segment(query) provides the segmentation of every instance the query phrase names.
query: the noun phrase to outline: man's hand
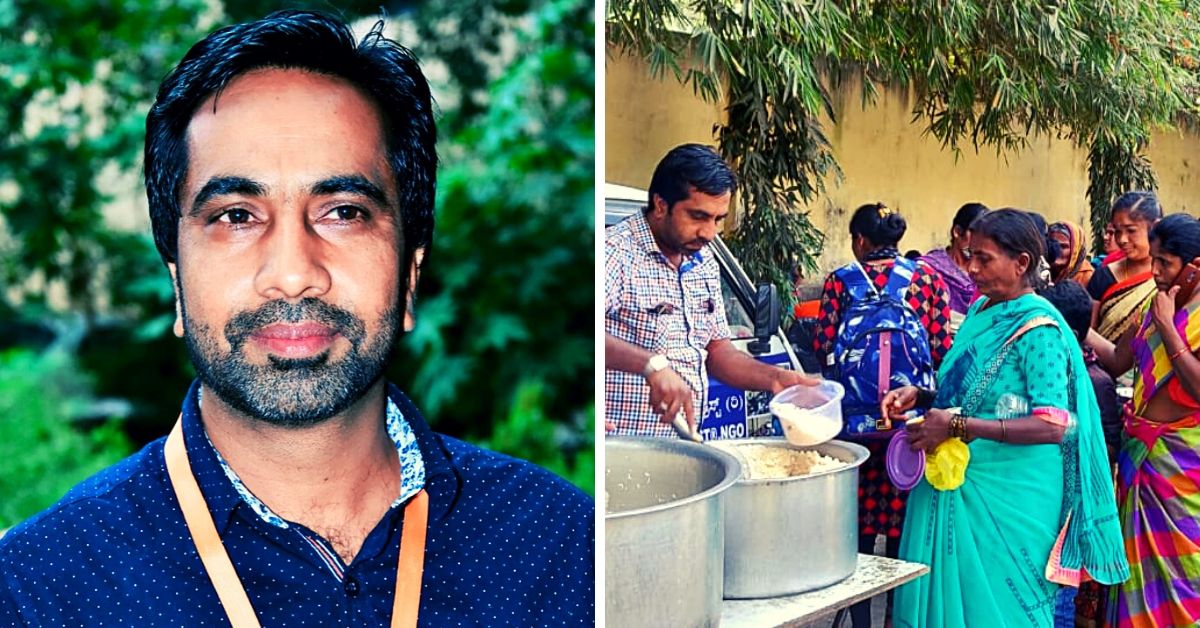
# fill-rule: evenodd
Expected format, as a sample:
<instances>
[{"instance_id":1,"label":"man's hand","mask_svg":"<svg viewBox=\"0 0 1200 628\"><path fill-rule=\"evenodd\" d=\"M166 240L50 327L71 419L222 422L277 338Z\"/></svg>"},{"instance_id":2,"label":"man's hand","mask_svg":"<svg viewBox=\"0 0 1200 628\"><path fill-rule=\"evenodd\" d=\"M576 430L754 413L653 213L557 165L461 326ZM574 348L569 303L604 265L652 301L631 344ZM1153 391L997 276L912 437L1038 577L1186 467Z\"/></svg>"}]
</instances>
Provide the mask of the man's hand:
<instances>
[{"instance_id":1,"label":"man's hand","mask_svg":"<svg viewBox=\"0 0 1200 628\"><path fill-rule=\"evenodd\" d=\"M903 418L904 414L915 407L918 396L918 388L914 386L904 386L900 388L889 390L881 402L881 417L886 423L896 419Z\"/></svg>"},{"instance_id":2,"label":"man's hand","mask_svg":"<svg viewBox=\"0 0 1200 628\"><path fill-rule=\"evenodd\" d=\"M776 368L775 371L771 389L772 393L776 394L789 387L797 385L815 386L819 384L820 380L789 369Z\"/></svg>"},{"instance_id":3,"label":"man's hand","mask_svg":"<svg viewBox=\"0 0 1200 628\"><path fill-rule=\"evenodd\" d=\"M930 409L925 415L923 420L911 420L907 422L905 428L907 432L910 445L913 449L923 449L930 453L940 444L949 438L949 426L951 415L948 411L941 409Z\"/></svg>"},{"instance_id":4,"label":"man's hand","mask_svg":"<svg viewBox=\"0 0 1200 628\"><path fill-rule=\"evenodd\" d=\"M684 413L691 433L696 433L696 420L692 389L681 376L671 368L665 368L650 375L647 379L650 389L650 401L653 411L660 416L660 422L670 425L674 420L681 409Z\"/></svg>"},{"instance_id":5,"label":"man's hand","mask_svg":"<svg viewBox=\"0 0 1200 628\"><path fill-rule=\"evenodd\" d=\"M1168 328L1174 328L1174 319L1177 309L1175 303L1176 296L1180 290L1180 286L1173 286L1168 291L1164 292L1160 290L1155 293L1152 301L1151 314L1156 325L1161 333Z\"/></svg>"}]
</instances>

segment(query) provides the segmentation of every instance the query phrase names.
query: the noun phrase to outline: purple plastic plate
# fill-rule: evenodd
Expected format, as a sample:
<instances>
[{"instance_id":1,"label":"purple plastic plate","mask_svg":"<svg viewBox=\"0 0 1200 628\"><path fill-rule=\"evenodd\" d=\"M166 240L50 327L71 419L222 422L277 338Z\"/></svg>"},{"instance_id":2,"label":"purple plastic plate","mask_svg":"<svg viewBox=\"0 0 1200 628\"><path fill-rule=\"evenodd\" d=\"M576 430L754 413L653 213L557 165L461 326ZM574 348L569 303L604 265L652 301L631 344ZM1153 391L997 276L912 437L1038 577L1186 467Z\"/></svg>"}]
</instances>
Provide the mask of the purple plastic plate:
<instances>
[{"instance_id":1,"label":"purple plastic plate","mask_svg":"<svg viewBox=\"0 0 1200 628\"><path fill-rule=\"evenodd\" d=\"M910 490L918 484L924 473L926 461L926 453L922 450L913 450L909 444L906 430L900 429L892 438L887 449L886 458L886 468L890 479L893 485L902 490Z\"/></svg>"}]
</instances>

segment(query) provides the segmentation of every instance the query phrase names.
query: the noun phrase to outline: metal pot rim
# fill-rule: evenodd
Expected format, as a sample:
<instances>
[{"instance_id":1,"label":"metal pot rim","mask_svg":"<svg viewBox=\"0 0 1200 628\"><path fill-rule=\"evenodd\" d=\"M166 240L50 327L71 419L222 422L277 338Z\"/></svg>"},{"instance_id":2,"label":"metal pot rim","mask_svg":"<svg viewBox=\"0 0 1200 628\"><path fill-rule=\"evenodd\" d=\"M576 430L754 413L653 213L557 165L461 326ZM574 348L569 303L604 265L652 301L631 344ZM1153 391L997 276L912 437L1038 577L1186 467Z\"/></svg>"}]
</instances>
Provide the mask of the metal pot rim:
<instances>
[{"instance_id":1,"label":"metal pot rim","mask_svg":"<svg viewBox=\"0 0 1200 628\"><path fill-rule=\"evenodd\" d=\"M732 487L742 477L742 467L736 457L720 449L693 442L652 437L620 436L606 436L604 441L618 443L635 443L649 445L652 449L669 450L680 448L697 452L704 456L715 457L724 468L725 476L719 483L706 490L691 496L637 509L605 514L606 521L654 513L681 507L709 499Z\"/></svg>"},{"instance_id":2,"label":"metal pot rim","mask_svg":"<svg viewBox=\"0 0 1200 628\"><path fill-rule=\"evenodd\" d=\"M851 451L855 456L855 460L842 467L805 475L777 478L753 478L739 477L736 484L761 485L776 483L785 484L809 480L840 473L857 468L865 462L870 455L869 450L859 444L840 440L832 440L820 445L805 447L793 445L783 438L779 437L757 437L759 438L733 439L719 442L728 443L734 447L745 445L763 445L774 446L799 451L818 450L824 445L833 444Z\"/></svg>"}]
</instances>

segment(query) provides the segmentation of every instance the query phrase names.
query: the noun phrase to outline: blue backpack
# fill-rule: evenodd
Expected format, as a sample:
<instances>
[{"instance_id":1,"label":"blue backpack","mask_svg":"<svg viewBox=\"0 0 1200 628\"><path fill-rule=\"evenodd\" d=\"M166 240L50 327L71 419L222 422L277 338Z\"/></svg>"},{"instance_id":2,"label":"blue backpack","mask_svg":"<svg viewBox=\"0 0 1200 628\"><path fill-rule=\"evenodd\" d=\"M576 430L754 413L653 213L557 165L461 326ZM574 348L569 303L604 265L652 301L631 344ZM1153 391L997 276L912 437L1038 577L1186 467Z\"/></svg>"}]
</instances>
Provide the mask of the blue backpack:
<instances>
[{"instance_id":1,"label":"blue backpack","mask_svg":"<svg viewBox=\"0 0 1200 628\"><path fill-rule=\"evenodd\" d=\"M929 389L934 387L935 376L927 333L918 315L908 303L906 297L917 263L900 256L892 268L885 288L879 290L856 261L834 272L845 286L848 302L843 302L840 322L832 353L827 359L824 375L841 383L844 387L842 437L868 438L875 432L880 413L880 403L886 391L908 385L914 385Z\"/></svg>"}]
</instances>

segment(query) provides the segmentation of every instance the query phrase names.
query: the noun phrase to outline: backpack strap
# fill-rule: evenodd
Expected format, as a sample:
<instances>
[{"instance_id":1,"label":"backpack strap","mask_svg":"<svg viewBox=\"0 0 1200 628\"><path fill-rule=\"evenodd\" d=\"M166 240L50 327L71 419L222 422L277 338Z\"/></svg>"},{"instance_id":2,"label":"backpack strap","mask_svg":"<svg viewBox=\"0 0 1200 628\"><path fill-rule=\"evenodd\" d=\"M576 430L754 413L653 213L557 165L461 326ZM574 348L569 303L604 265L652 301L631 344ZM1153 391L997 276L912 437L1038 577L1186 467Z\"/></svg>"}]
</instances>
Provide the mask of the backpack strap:
<instances>
[{"instance_id":1,"label":"backpack strap","mask_svg":"<svg viewBox=\"0 0 1200 628\"><path fill-rule=\"evenodd\" d=\"M862 301L872 294L878 294L878 290L869 280L865 270L858 262L854 261L838 269L834 273L842 282L853 301Z\"/></svg>"},{"instance_id":2,"label":"backpack strap","mask_svg":"<svg viewBox=\"0 0 1200 628\"><path fill-rule=\"evenodd\" d=\"M911 284L917 268L916 262L907 258L898 256L890 272L889 278L884 290L888 296L903 304L907 304L907 292Z\"/></svg>"}]
</instances>

